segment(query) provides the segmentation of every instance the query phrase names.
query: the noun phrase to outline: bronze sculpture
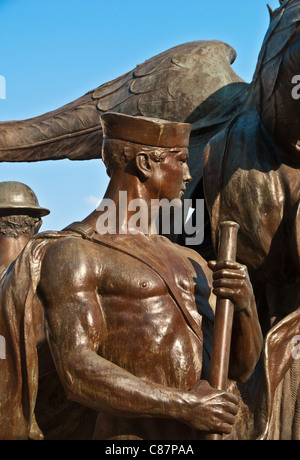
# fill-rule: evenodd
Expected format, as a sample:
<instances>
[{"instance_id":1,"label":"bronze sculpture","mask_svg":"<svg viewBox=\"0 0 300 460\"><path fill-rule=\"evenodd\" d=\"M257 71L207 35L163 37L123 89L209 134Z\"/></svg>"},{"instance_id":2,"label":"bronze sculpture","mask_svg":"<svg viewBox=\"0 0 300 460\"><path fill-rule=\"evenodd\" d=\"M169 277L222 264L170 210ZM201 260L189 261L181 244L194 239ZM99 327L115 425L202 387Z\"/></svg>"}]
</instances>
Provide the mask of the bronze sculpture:
<instances>
[{"instance_id":1,"label":"bronze sculpture","mask_svg":"<svg viewBox=\"0 0 300 460\"><path fill-rule=\"evenodd\" d=\"M297 143L294 138L296 130L289 114L293 114L293 118L297 120L298 103L291 96L292 87L291 79L297 72L297 65L292 63L297 51L297 30L299 19L299 0L283 1L278 9L271 13L271 22L261 52L252 84L246 84L230 69L235 57L234 49L221 42L193 42L176 47L143 63L131 72L88 93L77 100L53 112L29 120L0 123L0 161L33 161L66 158L79 159L100 158L102 131L99 116L108 110L133 115L154 116L168 120L192 123L189 165L195 179L187 188L186 197L198 197L203 194L203 154L209 141L219 134L219 139L215 154L220 162L227 143L227 133L233 128L234 143L243 148L245 140L240 138L238 130L243 131L246 121L250 124L248 137L257 141L252 147L256 158L263 154L264 149L277 152L277 164L281 162L281 156L288 155L292 148L289 143ZM266 242L259 240L254 231L252 239L242 225L239 239L241 243L238 249L239 258L257 270L259 266L268 265L264 261L274 235L272 231ZM210 190L209 180L205 179L207 207L211 208L216 192ZM285 175L297 175L298 167L291 163ZM280 101L280 110L275 110L274 99ZM241 128L233 126L240 120ZM242 250L242 244L247 245L247 251ZM290 192L284 189L279 192L283 194ZM212 233L218 226L213 223Z\"/></svg>"},{"instance_id":2,"label":"bronze sculpture","mask_svg":"<svg viewBox=\"0 0 300 460\"><path fill-rule=\"evenodd\" d=\"M13 266L14 262L32 237L37 234L41 227L42 223L42 218L50 213L48 209L41 207L35 194L31 188L25 184L19 182L12 181L8 182L0 182L0 288L3 289L9 275L10 266ZM1 405L4 412L10 414L14 412L21 391L16 389L20 383L20 376L18 366L15 361L16 357L11 344L16 338L13 328L14 320L7 321L6 313L12 319L14 315L12 310L8 313L1 302L0 316L1 332L5 340L6 348L6 355L2 367ZM37 316L35 320L37 327L35 331L37 345L45 340L42 316L42 312L32 306ZM41 435L33 415L29 436L33 438L39 438ZM16 432L22 436L23 428L21 423ZM6 425L10 425L11 421L9 417L6 420ZM21 352L20 347L17 346L18 352ZM18 282L22 283L21 277Z\"/></svg>"},{"instance_id":3,"label":"bronze sculpture","mask_svg":"<svg viewBox=\"0 0 300 460\"><path fill-rule=\"evenodd\" d=\"M204 336L209 333L209 325L204 333L194 303L198 294L205 310L209 308L206 298L211 288L204 294L203 288L208 282L204 261L191 251L173 245L165 238L149 234L99 235L95 227L100 213L96 211L77 226L81 232L85 232L85 238L98 243L98 248L86 241L69 238L52 245L47 251L42 262L39 294L44 306L51 349L56 367L67 394L72 399L100 411L93 439L176 439L197 437L187 426L206 431L215 430L229 435L237 408L234 397L213 390L200 380L206 372L207 350L209 342ZM110 175L110 182L105 198L109 198L118 205L118 193L126 189L129 201L140 197L148 202L156 198L174 199L191 179L186 162L190 126L108 113L102 117L104 129L103 158ZM236 306L235 330L244 329L242 342L238 333L234 334L230 370L235 379L246 379L253 371L261 350L261 339L254 299L249 280L244 274L245 268L237 264L231 267L222 260L215 271L215 293L228 289ZM196 405L193 410L182 401L189 395ZM124 348L124 328L130 327L130 339ZM214 412L215 403L223 408L220 420L214 421L218 411ZM54 267L60 267L61 277L54 276ZM170 419L168 424L159 423L161 417ZM65 284L76 283L66 293ZM194 411L199 404L201 408L198 417ZM95 285L101 296L94 296ZM153 243L157 252L153 258ZM76 231L76 225L68 229ZM163 256L164 269L159 252ZM126 221L119 223L124 228ZM72 303L72 311L67 310ZM226 276L226 267L230 274Z\"/></svg>"},{"instance_id":4,"label":"bronze sculpture","mask_svg":"<svg viewBox=\"0 0 300 460\"><path fill-rule=\"evenodd\" d=\"M264 42L253 82L248 86L228 70L228 61L223 50L232 51L225 45L213 42L212 49L220 52L219 69L221 75L226 75L225 81L220 79L213 91L209 91L215 83L205 81L208 91L204 96L195 78L191 89L196 95L195 99L184 106L188 111L174 112L173 108L183 95L165 91L162 99L151 98L157 87L158 77L163 74L172 76L171 81L181 80L179 69L186 69L193 60L189 61L188 54L211 45L206 43L188 44L178 48L180 59L176 59L172 50L138 67L133 75L126 75L52 114L26 122L1 124L2 134L0 152L3 160L14 161L61 158L66 140L71 147L67 154L70 158L89 158L99 156L98 142L102 132L98 121L97 105L101 113L109 109L127 113L162 116L168 119L192 122L189 166L197 180L187 186L186 196L197 197L204 193L210 217L213 247L217 248L217 231L220 221L229 219L239 222L238 259L248 265L256 295L261 322L266 339L265 356L267 392L266 420L257 424L257 432L264 431L263 438L299 438L299 422L297 418L297 397L293 402L283 387L293 381L297 387L298 361L293 358L293 340L300 332L298 313L299 303L299 171L297 155L298 143L297 132L298 104L291 96L291 77L298 73L297 65L299 16L300 0L280 1L281 6L271 14L271 23ZM282 399L291 415L287 424L283 423L286 414L278 412ZM28 139L19 139L18 128L27 127ZM48 135L54 125L57 129L55 136ZM58 115L63 115L63 124L57 124ZM84 129L78 124L84 118L86 122ZM31 131L40 133L35 139L30 135ZM190 74L182 73L182 80L188 79ZM44 121L47 127L44 133L40 128ZM241 196L242 206L238 206L237 195ZM75 118L74 113L86 114L85 116ZM201 169L204 154L204 175Z\"/></svg>"},{"instance_id":5,"label":"bronze sculpture","mask_svg":"<svg viewBox=\"0 0 300 460\"><path fill-rule=\"evenodd\" d=\"M238 113L227 126L209 141L205 149L203 167L203 179L206 201L211 217L212 237L216 242L216 232L219 222L225 219L237 220L240 225L238 255L248 266L255 289L260 319L266 338L265 359L269 412L273 404L273 421L265 433L265 438L299 439L300 433L297 412L297 399L289 398L297 389L299 378L293 376L294 385L291 390L291 375L299 376L298 360L293 359L293 340L300 333L299 312L300 295L299 274L299 226L300 178L298 152L298 133L297 124L299 109L298 102L292 96L292 78L298 73L299 29L300 2L296 1L284 1L281 8L271 14L271 26L266 35L252 84L249 90L248 110ZM279 358L277 345L278 341L285 356L279 369L274 364ZM279 408L283 400L288 408L289 418Z\"/></svg>"},{"instance_id":6,"label":"bronze sculpture","mask_svg":"<svg viewBox=\"0 0 300 460\"><path fill-rule=\"evenodd\" d=\"M54 111L29 120L0 123L0 161L40 161L67 158L74 160L101 159L102 129L99 116L108 111L114 111L131 115L152 116L168 120L192 122L208 114L223 101L239 93L246 85L232 70L231 65L235 58L235 51L227 44L217 41L198 41L177 46L139 65L132 71L89 92L75 101Z\"/></svg>"},{"instance_id":7,"label":"bronze sculpture","mask_svg":"<svg viewBox=\"0 0 300 460\"><path fill-rule=\"evenodd\" d=\"M36 196L32 190L26 185L21 183L20 182L0 182L0 266L8 267L16 258L32 236L37 234L42 224L42 217L47 215L51 212L44 208L40 207Z\"/></svg>"},{"instance_id":8,"label":"bronze sculpture","mask_svg":"<svg viewBox=\"0 0 300 460\"><path fill-rule=\"evenodd\" d=\"M23 289L28 289L26 311L30 317L30 298L36 290L43 305L47 335L57 371L68 398L99 412L93 439L170 439L186 439L199 438L202 432L211 430L230 435L238 410L238 397L230 393L212 389L203 379L207 373L215 296L211 294L212 283L215 295L230 297L235 304L234 329L230 370L231 378L246 380L253 371L261 351L262 340L253 293L246 268L237 263L222 262L210 265L214 272L215 282L205 262L196 252L173 244L167 238L150 234L131 234L99 235L96 228L100 212L95 211L82 222L71 226L64 231L38 235L27 246L22 256L16 261L16 270L25 275ZM186 162L190 125L106 113L103 118L105 136L103 157L111 177L106 197L118 204L118 191L127 190L128 200L140 197L148 201L157 197L170 199L178 196L191 179ZM25 337L25 349L31 356L30 368L38 363L29 329ZM33 411L37 388L36 378L31 373L28 386L31 390L31 415ZM14 289L13 276L7 290L7 309ZM20 303L24 301L24 290L20 295ZM123 336L129 333L130 341ZM33 275L29 281L28 271ZM238 331L243 328L243 337Z\"/></svg>"}]
</instances>

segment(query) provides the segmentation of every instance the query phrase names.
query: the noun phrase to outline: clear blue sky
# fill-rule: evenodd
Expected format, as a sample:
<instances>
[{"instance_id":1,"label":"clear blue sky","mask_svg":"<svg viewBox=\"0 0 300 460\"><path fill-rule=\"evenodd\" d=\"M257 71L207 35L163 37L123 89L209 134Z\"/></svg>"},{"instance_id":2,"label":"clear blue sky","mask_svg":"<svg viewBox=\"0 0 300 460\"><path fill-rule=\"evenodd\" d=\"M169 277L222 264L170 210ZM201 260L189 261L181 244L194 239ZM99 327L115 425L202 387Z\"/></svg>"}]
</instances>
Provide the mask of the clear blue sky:
<instances>
[{"instance_id":1,"label":"clear blue sky","mask_svg":"<svg viewBox=\"0 0 300 460\"><path fill-rule=\"evenodd\" d=\"M0 74L6 79L6 99L0 99L0 121L27 119L55 109L73 100L87 92L131 70L138 64L174 46L190 41L214 39L221 40L231 45L237 51L237 58L233 67L236 73L246 81L251 81L262 41L269 24L269 15L265 0L56 0L0 0L0 41L1 45ZM64 160L47 162L0 164L0 181L15 180L28 184L37 194L41 205L51 209L51 214L44 219L43 230L51 229L59 230L73 221L82 219L95 208L95 199L103 197L108 181L101 161L72 162ZM274 9L279 5L279 0L268 0L269 5Z\"/></svg>"}]
</instances>

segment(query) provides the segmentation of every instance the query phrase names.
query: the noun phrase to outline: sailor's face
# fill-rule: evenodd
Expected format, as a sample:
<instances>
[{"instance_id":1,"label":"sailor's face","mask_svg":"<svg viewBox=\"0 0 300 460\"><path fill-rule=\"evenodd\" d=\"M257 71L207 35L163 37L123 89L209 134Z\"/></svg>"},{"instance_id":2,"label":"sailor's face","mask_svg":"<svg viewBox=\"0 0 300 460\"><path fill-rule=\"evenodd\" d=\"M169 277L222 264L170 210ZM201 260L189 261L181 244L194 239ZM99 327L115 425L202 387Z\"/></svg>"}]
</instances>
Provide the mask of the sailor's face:
<instances>
[{"instance_id":1,"label":"sailor's face","mask_svg":"<svg viewBox=\"0 0 300 460\"><path fill-rule=\"evenodd\" d=\"M157 198L162 199L167 199L170 201L174 199L181 199L186 188L186 184L192 180L187 162L188 158L188 148L174 148L172 149L166 149L167 154L163 160L155 165L156 169L155 179L157 187Z\"/></svg>"}]
</instances>

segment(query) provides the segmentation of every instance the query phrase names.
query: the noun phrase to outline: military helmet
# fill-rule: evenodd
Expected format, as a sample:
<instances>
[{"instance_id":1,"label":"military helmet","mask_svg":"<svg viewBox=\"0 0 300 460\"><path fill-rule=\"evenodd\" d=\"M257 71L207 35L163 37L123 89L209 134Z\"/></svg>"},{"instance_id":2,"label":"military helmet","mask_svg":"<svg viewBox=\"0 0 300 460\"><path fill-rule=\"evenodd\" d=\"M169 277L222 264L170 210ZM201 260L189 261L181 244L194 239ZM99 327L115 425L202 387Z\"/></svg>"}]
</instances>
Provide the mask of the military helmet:
<instances>
[{"instance_id":1,"label":"military helmet","mask_svg":"<svg viewBox=\"0 0 300 460\"><path fill-rule=\"evenodd\" d=\"M35 211L40 217L48 215L50 212L48 209L40 207L38 200L35 194L31 188L24 184L19 182L11 181L7 181L5 182L0 182L0 213L4 210L14 210Z\"/></svg>"}]
</instances>

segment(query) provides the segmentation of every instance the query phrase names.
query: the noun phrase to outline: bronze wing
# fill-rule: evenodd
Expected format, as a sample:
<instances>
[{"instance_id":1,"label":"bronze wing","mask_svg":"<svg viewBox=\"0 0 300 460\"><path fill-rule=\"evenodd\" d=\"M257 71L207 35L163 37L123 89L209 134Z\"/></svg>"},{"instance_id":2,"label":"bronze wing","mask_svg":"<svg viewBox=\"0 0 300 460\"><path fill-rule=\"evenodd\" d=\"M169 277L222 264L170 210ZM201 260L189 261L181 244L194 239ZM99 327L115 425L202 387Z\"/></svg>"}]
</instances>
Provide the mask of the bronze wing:
<instances>
[{"instance_id":1,"label":"bronze wing","mask_svg":"<svg viewBox=\"0 0 300 460\"><path fill-rule=\"evenodd\" d=\"M74 101L58 109L30 119L19 121L0 122L0 162L27 162L62 159L67 158L71 160L87 160L101 157L102 132L99 117L103 112L112 111L134 115L151 116L176 121L187 121L193 123L205 117L231 96L231 86L243 84L241 80L230 67L235 59L235 51L228 45L219 41L196 41L174 47L146 61L131 71L110 82L106 83L91 91Z\"/></svg>"}]
</instances>

